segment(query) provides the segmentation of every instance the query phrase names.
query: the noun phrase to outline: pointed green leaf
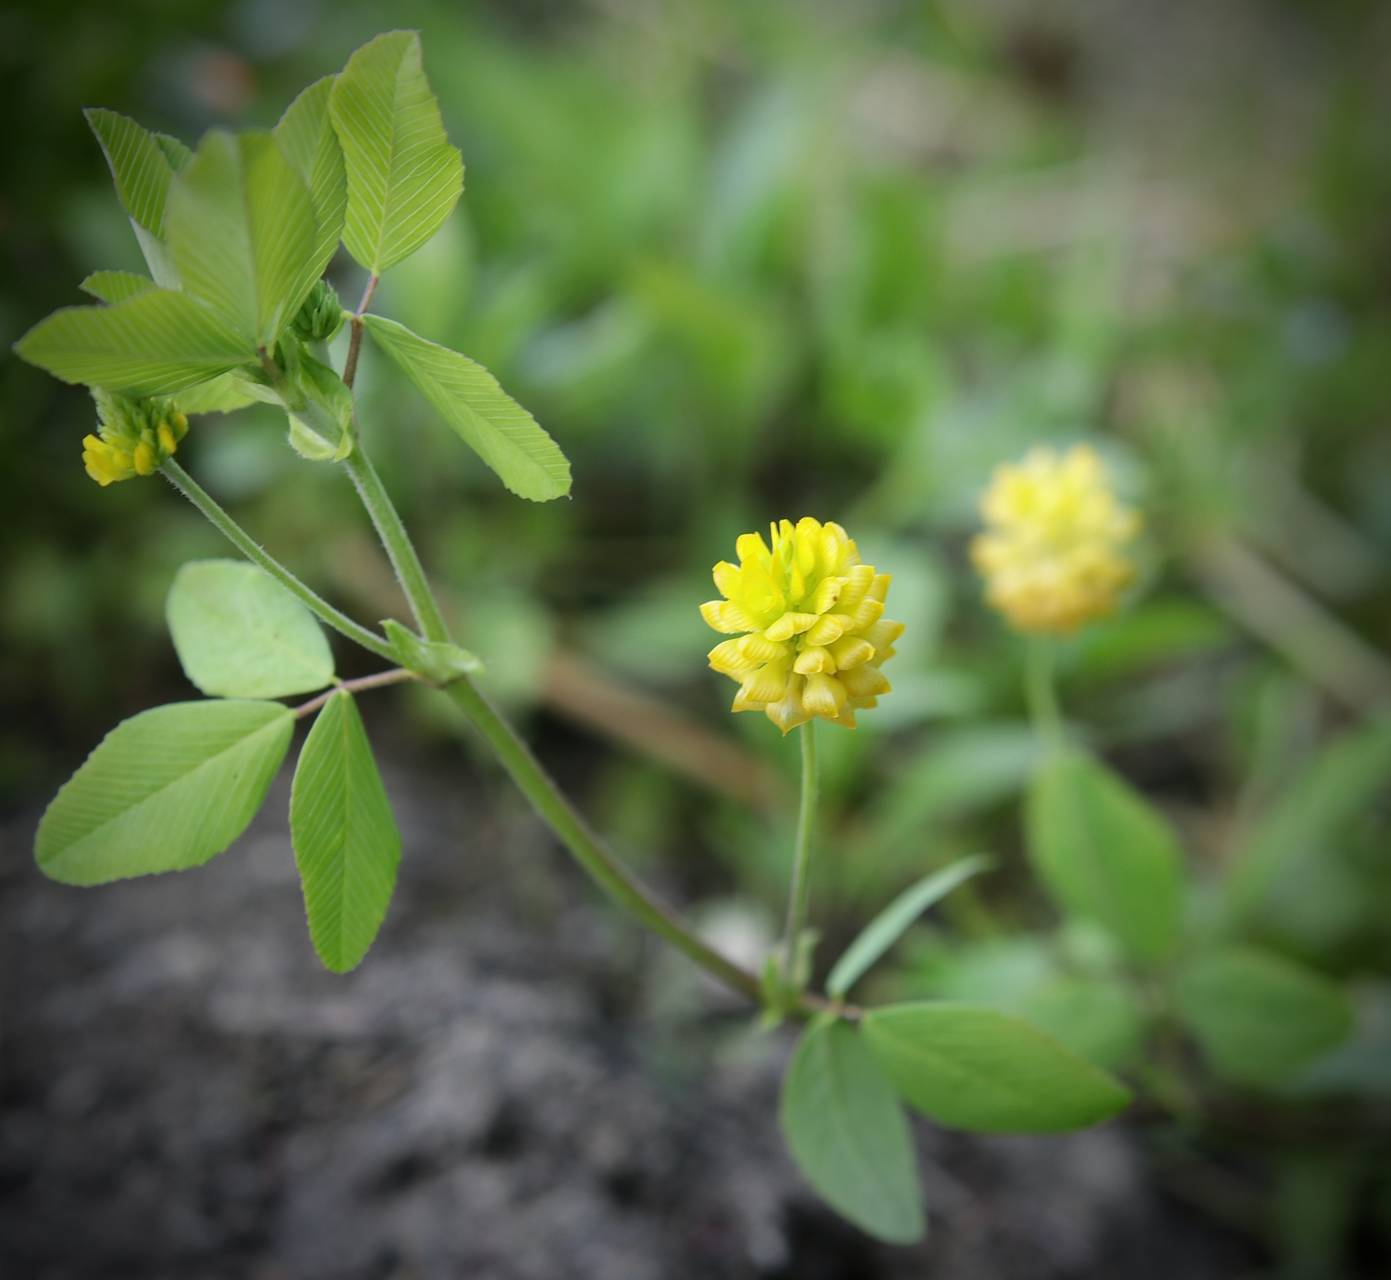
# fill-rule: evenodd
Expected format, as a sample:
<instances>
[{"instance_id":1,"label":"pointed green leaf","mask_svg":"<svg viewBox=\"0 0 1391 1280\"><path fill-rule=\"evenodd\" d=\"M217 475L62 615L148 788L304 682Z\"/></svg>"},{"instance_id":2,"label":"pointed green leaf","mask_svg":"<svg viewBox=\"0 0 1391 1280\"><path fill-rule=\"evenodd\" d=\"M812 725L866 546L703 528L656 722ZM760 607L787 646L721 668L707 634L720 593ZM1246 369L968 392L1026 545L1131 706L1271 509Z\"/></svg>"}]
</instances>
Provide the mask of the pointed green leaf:
<instances>
[{"instance_id":1,"label":"pointed green leaf","mask_svg":"<svg viewBox=\"0 0 1391 1280\"><path fill-rule=\"evenodd\" d=\"M462 190L463 166L459 151L448 143L437 102L424 75L419 35L409 30L382 34L355 52L333 86L329 107L346 163L348 199L343 241L351 254L365 268L376 275L413 253L437 231L452 211Z\"/></svg>"},{"instance_id":2,"label":"pointed green leaf","mask_svg":"<svg viewBox=\"0 0 1391 1280\"><path fill-rule=\"evenodd\" d=\"M342 151L330 117L329 104L335 78L329 75L310 85L291 104L275 127L274 134L284 153L303 181L310 195L317 231L314 251L304 264L304 297L327 268L341 240L347 203L347 185Z\"/></svg>"},{"instance_id":3,"label":"pointed green leaf","mask_svg":"<svg viewBox=\"0 0 1391 1280\"><path fill-rule=\"evenodd\" d=\"M346 691L338 691L321 710L305 742L294 776L290 812L291 831L313 945L324 964L334 972L347 972L361 961L381 926L393 892L402 844L354 699Z\"/></svg>"},{"instance_id":4,"label":"pointed green leaf","mask_svg":"<svg viewBox=\"0 0 1391 1280\"><path fill-rule=\"evenodd\" d=\"M1345 993L1331 980L1285 957L1250 946L1230 946L1196 960L1182 972L1176 986L1179 1014L1192 1032L1214 1072L1231 1081L1250 1085L1273 1085L1286 1078L1344 1040L1354 1025L1352 1011Z\"/></svg>"},{"instance_id":5,"label":"pointed green leaf","mask_svg":"<svg viewBox=\"0 0 1391 1280\"><path fill-rule=\"evenodd\" d=\"M1104 925L1141 961L1155 961L1167 953L1177 940L1181 905L1181 855L1175 836L1164 819L1140 795L1100 763L1078 752L1063 752L1048 759L1036 773L1030 793L1027 812L1030 857L1047 890L1062 909Z\"/></svg>"},{"instance_id":6,"label":"pointed green leaf","mask_svg":"<svg viewBox=\"0 0 1391 1280\"><path fill-rule=\"evenodd\" d=\"M842 998L860 977L893 945L907 928L926 910L972 876L990 867L992 860L979 854L960 860L925 877L902 893L865 927L837 961L828 978L827 989L833 997Z\"/></svg>"},{"instance_id":7,"label":"pointed green leaf","mask_svg":"<svg viewBox=\"0 0 1391 1280\"><path fill-rule=\"evenodd\" d=\"M132 219L158 239L163 237L167 196L174 173L168 154L155 135L127 117L106 109L95 108L85 111L86 119L101 145L112 173L121 203Z\"/></svg>"},{"instance_id":8,"label":"pointed green leaf","mask_svg":"<svg viewBox=\"0 0 1391 1280\"><path fill-rule=\"evenodd\" d=\"M287 589L259 567L242 561L216 559L185 563L176 575L166 602L167 620L182 667L191 682L206 694L225 697L272 698L322 689L332 681L335 669L328 643L315 618Z\"/></svg>"},{"instance_id":9,"label":"pointed green leaf","mask_svg":"<svg viewBox=\"0 0 1391 1280\"><path fill-rule=\"evenodd\" d=\"M173 704L149 710L121 723L105 738L51 803L38 828L35 851L39 866L50 878L73 885L93 885L127 877L184 869L201 864L228 847L240 835L259 808L290 741L293 719L287 708L270 702L209 701Z\"/></svg>"},{"instance_id":10,"label":"pointed green leaf","mask_svg":"<svg viewBox=\"0 0 1391 1280\"><path fill-rule=\"evenodd\" d=\"M175 180L170 190L167 226L169 249L185 290L206 302L229 329L238 334L253 353L258 346L270 346L298 310L314 281L303 270L314 254L318 229L307 188L271 134L211 132L204 137L191 163Z\"/></svg>"},{"instance_id":11,"label":"pointed green leaf","mask_svg":"<svg viewBox=\"0 0 1391 1280\"><path fill-rule=\"evenodd\" d=\"M150 291L156 287L153 281L136 273L117 270L93 272L81 281L79 287L85 292L103 302L115 304Z\"/></svg>"},{"instance_id":12,"label":"pointed green leaf","mask_svg":"<svg viewBox=\"0 0 1391 1280\"><path fill-rule=\"evenodd\" d=\"M193 297L156 287L116 305L64 308L35 325L15 346L15 351L23 358L64 381L99 386L137 396L167 394L204 382L247 361L250 354L244 343L222 325L210 311Z\"/></svg>"},{"instance_id":13,"label":"pointed green leaf","mask_svg":"<svg viewBox=\"0 0 1391 1280\"><path fill-rule=\"evenodd\" d=\"M179 139L164 133L156 132L152 136L169 164L173 174L177 175L186 167L193 157L193 151Z\"/></svg>"},{"instance_id":14,"label":"pointed green leaf","mask_svg":"<svg viewBox=\"0 0 1391 1280\"><path fill-rule=\"evenodd\" d=\"M533 501L546 501L569 493L571 481L569 464L561 450L525 409L509 397L486 369L460 354L416 335L404 326L379 316L369 315L363 319L375 342L391 357L454 430L476 452L514 494Z\"/></svg>"},{"instance_id":15,"label":"pointed green leaf","mask_svg":"<svg viewBox=\"0 0 1391 1280\"><path fill-rule=\"evenodd\" d=\"M427 641L394 620L388 619L382 623L386 637L402 666L437 684L447 684L461 676L481 672L483 663L475 655L451 643Z\"/></svg>"},{"instance_id":16,"label":"pointed green leaf","mask_svg":"<svg viewBox=\"0 0 1391 1280\"><path fill-rule=\"evenodd\" d=\"M824 1017L812 1023L799 1042L785 1078L780 1103L780 1121L786 1142L804 1177L832 1207L873 1236L892 1243L908 1243L921 1239L925 1231L922 1196L908 1125L897 1098L855 1030L842 1021Z\"/></svg>"},{"instance_id":17,"label":"pointed green leaf","mask_svg":"<svg viewBox=\"0 0 1391 1280\"><path fill-rule=\"evenodd\" d=\"M1073 1054L1051 1037L1026 1022L985 1006L936 1003L896 1005L869 1011L861 1024L867 1043L897 1091L911 1105L943 1125L982 1132L1042 1133L1082 1128L1113 1116L1129 1102L1129 1093L1110 1076Z\"/></svg>"}]
</instances>

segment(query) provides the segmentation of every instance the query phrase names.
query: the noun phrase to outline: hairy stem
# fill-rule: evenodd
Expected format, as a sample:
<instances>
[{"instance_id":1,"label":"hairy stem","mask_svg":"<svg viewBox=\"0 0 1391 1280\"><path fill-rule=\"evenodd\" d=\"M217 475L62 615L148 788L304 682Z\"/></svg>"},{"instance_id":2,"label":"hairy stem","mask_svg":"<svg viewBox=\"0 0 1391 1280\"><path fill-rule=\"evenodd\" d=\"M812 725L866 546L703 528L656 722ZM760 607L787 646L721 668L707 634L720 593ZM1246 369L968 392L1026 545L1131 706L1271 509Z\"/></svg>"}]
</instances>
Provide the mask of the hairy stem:
<instances>
[{"instance_id":1,"label":"hairy stem","mask_svg":"<svg viewBox=\"0 0 1391 1280\"><path fill-rule=\"evenodd\" d=\"M801 792L791 881L783 942L783 976L788 985L799 985L796 974L799 940L805 926L810 896L810 866L812 855L812 835L819 790L814 721L809 721L800 728L801 752Z\"/></svg>"},{"instance_id":2,"label":"hairy stem","mask_svg":"<svg viewBox=\"0 0 1391 1280\"><path fill-rule=\"evenodd\" d=\"M172 458L161 464L161 471L173 486L187 498L244 556L267 572L284 586L325 624L362 647L389 661L396 661L396 655L385 640L336 609L311 589L287 568L267 552Z\"/></svg>"},{"instance_id":3,"label":"hairy stem","mask_svg":"<svg viewBox=\"0 0 1391 1280\"><path fill-rule=\"evenodd\" d=\"M417 554L403 523L378 474L363 450L356 446L344 464L370 517L408 601L417 624L427 640L439 642L449 641L450 634Z\"/></svg>"}]
</instances>

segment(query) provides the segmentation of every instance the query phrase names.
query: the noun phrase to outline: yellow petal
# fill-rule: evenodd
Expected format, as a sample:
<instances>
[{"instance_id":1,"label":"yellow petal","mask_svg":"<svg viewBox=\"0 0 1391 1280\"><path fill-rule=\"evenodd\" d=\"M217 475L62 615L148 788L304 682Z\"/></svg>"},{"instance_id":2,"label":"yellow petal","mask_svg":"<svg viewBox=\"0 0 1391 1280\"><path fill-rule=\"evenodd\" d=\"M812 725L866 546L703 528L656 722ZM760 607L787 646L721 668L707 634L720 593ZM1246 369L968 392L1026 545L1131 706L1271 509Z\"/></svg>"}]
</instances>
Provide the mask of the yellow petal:
<instances>
[{"instance_id":1,"label":"yellow petal","mask_svg":"<svg viewBox=\"0 0 1391 1280\"><path fill-rule=\"evenodd\" d=\"M823 578L813 592L810 604L810 610L817 614L825 614L836 602L847 581L844 577L831 577Z\"/></svg>"},{"instance_id":2,"label":"yellow petal","mask_svg":"<svg viewBox=\"0 0 1391 1280\"><path fill-rule=\"evenodd\" d=\"M827 648L812 646L799 653L792 668L799 674L808 675L819 673L832 674L836 671L836 664Z\"/></svg>"},{"instance_id":3,"label":"yellow petal","mask_svg":"<svg viewBox=\"0 0 1391 1280\"><path fill-rule=\"evenodd\" d=\"M733 600L740 593L741 581L741 573L739 567L734 565L727 561L721 561L713 566L712 576L716 587L722 595Z\"/></svg>"},{"instance_id":4,"label":"yellow petal","mask_svg":"<svg viewBox=\"0 0 1391 1280\"><path fill-rule=\"evenodd\" d=\"M818 620L815 614L799 612L786 612L762 633L766 638L773 641L784 641L804 632L814 625Z\"/></svg>"},{"instance_id":5,"label":"yellow petal","mask_svg":"<svg viewBox=\"0 0 1391 1280\"><path fill-rule=\"evenodd\" d=\"M775 662L766 664L746 676L740 688L740 697L749 703L770 703L782 699L785 695L788 682L789 670L786 662Z\"/></svg>"},{"instance_id":6,"label":"yellow petal","mask_svg":"<svg viewBox=\"0 0 1391 1280\"><path fill-rule=\"evenodd\" d=\"M840 715L846 703L847 691L837 677L821 674L806 676L806 687L802 696L803 707L809 714L833 720Z\"/></svg>"},{"instance_id":7,"label":"yellow petal","mask_svg":"<svg viewBox=\"0 0 1391 1280\"><path fill-rule=\"evenodd\" d=\"M851 619L847 614L824 614L805 634L807 643L817 645L828 645L840 638L851 625Z\"/></svg>"},{"instance_id":8,"label":"yellow petal","mask_svg":"<svg viewBox=\"0 0 1391 1280\"><path fill-rule=\"evenodd\" d=\"M870 595L861 601L850 613L852 624L851 630L857 632L863 632L880 618L883 613L885 606L883 602Z\"/></svg>"},{"instance_id":9,"label":"yellow petal","mask_svg":"<svg viewBox=\"0 0 1391 1280\"><path fill-rule=\"evenodd\" d=\"M756 630L758 624L741 608L732 602L721 600L706 602L700 606L700 611L706 623L718 632L725 634L734 634Z\"/></svg>"},{"instance_id":10,"label":"yellow petal","mask_svg":"<svg viewBox=\"0 0 1391 1280\"><path fill-rule=\"evenodd\" d=\"M863 665L841 673L837 678L842 682L846 692L853 697L875 697L887 693L892 689L890 683L878 666Z\"/></svg>"},{"instance_id":11,"label":"yellow petal","mask_svg":"<svg viewBox=\"0 0 1391 1280\"><path fill-rule=\"evenodd\" d=\"M846 574L846 584L840 593L838 604L842 610L851 609L865 597L874 581L876 575L873 566L858 564L849 568Z\"/></svg>"},{"instance_id":12,"label":"yellow petal","mask_svg":"<svg viewBox=\"0 0 1391 1280\"><path fill-rule=\"evenodd\" d=\"M865 639L857 636L844 636L829 647L836 669L844 670L851 669L862 665L874 657L876 652L874 646Z\"/></svg>"},{"instance_id":13,"label":"yellow petal","mask_svg":"<svg viewBox=\"0 0 1391 1280\"><path fill-rule=\"evenodd\" d=\"M789 679L786 695L780 700L765 707L767 716L785 734L812 718L803 706L802 698L803 682L801 677L794 675Z\"/></svg>"},{"instance_id":14,"label":"yellow petal","mask_svg":"<svg viewBox=\"0 0 1391 1280\"><path fill-rule=\"evenodd\" d=\"M737 644L742 655L747 659L756 664L772 661L788 655L788 645L769 640L762 634L755 632L738 639Z\"/></svg>"},{"instance_id":15,"label":"yellow petal","mask_svg":"<svg viewBox=\"0 0 1391 1280\"><path fill-rule=\"evenodd\" d=\"M747 533L739 536L736 542L736 552L741 564L755 566L766 571L771 562L770 553L761 535L757 533Z\"/></svg>"},{"instance_id":16,"label":"yellow petal","mask_svg":"<svg viewBox=\"0 0 1391 1280\"><path fill-rule=\"evenodd\" d=\"M864 638L878 650L882 650L892 645L904 632L906 626L901 622L882 618L864 631Z\"/></svg>"},{"instance_id":17,"label":"yellow petal","mask_svg":"<svg viewBox=\"0 0 1391 1280\"><path fill-rule=\"evenodd\" d=\"M714 670L722 674L741 679L759 665L757 661L752 660L741 650L741 639L732 639L721 642L708 653L708 665Z\"/></svg>"}]
</instances>

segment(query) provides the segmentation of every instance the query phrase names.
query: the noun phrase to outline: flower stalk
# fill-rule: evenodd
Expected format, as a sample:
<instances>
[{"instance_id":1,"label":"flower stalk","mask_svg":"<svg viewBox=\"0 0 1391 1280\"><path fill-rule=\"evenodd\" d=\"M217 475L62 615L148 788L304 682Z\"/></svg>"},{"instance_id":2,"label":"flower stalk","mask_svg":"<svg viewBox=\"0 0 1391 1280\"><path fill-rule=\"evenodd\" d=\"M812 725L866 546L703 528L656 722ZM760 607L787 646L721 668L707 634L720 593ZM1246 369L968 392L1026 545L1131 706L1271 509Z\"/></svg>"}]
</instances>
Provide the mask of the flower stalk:
<instances>
[{"instance_id":1,"label":"flower stalk","mask_svg":"<svg viewBox=\"0 0 1391 1280\"><path fill-rule=\"evenodd\" d=\"M799 970L800 941L805 925L809 906L813 832L819 793L819 783L814 720L804 724L799 731L801 746L801 789L792 874L783 943L783 977L791 989L800 991L805 984Z\"/></svg>"}]
</instances>

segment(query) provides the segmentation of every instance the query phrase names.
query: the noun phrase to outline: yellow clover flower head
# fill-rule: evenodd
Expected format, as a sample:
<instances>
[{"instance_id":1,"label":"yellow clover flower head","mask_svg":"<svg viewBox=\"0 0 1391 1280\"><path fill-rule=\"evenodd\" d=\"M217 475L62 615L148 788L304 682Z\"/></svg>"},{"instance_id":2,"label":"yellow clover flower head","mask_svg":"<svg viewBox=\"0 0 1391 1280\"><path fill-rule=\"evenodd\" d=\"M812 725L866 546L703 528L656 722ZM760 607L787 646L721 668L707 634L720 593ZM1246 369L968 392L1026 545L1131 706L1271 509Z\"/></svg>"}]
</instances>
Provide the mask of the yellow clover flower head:
<instances>
[{"instance_id":1,"label":"yellow clover flower head","mask_svg":"<svg viewBox=\"0 0 1391 1280\"><path fill-rule=\"evenodd\" d=\"M83 438L83 462L88 475L101 486L154 473L158 466L174 454L188 427L187 417L169 400L155 397L141 402L95 388L93 395L97 405L99 420L98 434L89 434Z\"/></svg>"},{"instance_id":2,"label":"yellow clover flower head","mask_svg":"<svg viewBox=\"0 0 1391 1280\"><path fill-rule=\"evenodd\" d=\"M1091 620L1108 614L1135 572L1123 550L1140 528L1139 514L1120 503L1112 491L1102 461L1090 447L1076 446L1061 455L1047 448L1034 449L1019 463L999 466L979 505L987 527L971 544L972 559L986 581L988 599L1018 631L1068 633Z\"/></svg>"},{"instance_id":3,"label":"yellow clover flower head","mask_svg":"<svg viewBox=\"0 0 1391 1280\"><path fill-rule=\"evenodd\" d=\"M737 538L738 565L723 561L714 566L713 579L724 598L701 605L702 617L717 632L735 637L718 644L708 655L710 668L739 682L732 711L763 711L784 733L816 717L854 729L856 711L874 706L891 687L880 668L894 653L893 645L905 626L882 617L891 577L862 562L855 544L840 525L804 517L795 524L785 519L771 525L771 546L756 532Z\"/></svg>"}]
</instances>

